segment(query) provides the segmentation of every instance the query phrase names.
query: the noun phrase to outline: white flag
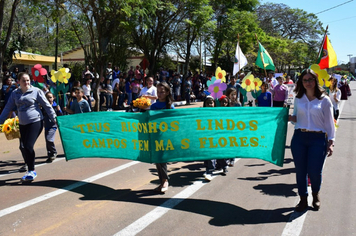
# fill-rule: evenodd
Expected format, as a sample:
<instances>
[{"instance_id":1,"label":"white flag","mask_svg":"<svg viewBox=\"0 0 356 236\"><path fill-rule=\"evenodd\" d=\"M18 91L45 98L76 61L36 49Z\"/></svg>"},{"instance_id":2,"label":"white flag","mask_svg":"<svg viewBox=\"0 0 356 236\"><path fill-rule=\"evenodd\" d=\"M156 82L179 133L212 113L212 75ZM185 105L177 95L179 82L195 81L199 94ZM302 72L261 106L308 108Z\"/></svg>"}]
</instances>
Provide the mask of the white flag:
<instances>
[{"instance_id":1,"label":"white flag","mask_svg":"<svg viewBox=\"0 0 356 236\"><path fill-rule=\"evenodd\" d=\"M248 62L245 56L242 52L239 46L239 44L237 44L237 46L236 50L234 63L233 74L234 75L239 72L239 70L246 66Z\"/></svg>"}]
</instances>

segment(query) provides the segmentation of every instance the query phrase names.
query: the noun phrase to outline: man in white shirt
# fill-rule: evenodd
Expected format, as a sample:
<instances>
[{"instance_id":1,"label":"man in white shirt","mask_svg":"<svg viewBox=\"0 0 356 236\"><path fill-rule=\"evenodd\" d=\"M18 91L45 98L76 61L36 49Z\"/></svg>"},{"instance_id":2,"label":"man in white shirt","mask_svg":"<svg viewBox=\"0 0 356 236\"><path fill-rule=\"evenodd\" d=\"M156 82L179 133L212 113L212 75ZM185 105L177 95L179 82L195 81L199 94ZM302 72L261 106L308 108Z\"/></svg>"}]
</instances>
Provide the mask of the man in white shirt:
<instances>
[{"instance_id":1,"label":"man in white shirt","mask_svg":"<svg viewBox=\"0 0 356 236\"><path fill-rule=\"evenodd\" d=\"M270 88L273 88L278 85L278 82L274 76L274 72L273 71L269 71L268 73L268 77L266 82L270 85Z\"/></svg>"}]
</instances>

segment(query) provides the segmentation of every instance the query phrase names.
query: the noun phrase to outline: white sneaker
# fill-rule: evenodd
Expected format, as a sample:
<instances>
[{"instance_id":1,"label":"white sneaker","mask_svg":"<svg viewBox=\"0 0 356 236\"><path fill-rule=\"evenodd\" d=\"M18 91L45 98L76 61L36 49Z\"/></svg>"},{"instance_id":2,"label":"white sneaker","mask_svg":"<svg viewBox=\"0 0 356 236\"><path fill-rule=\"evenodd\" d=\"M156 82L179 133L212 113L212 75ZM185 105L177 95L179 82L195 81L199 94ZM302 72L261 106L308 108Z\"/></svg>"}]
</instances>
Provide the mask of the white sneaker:
<instances>
[{"instance_id":1,"label":"white sneaker","mask_svg":"<svg viewBox=\"0 0 356 236\"><path fill-rule=\"evenodd\" d=\"M31 181L33 181L37 176L36 171L30 171L24 176L23 176L21 180L24 182Z\"/></svg>"},{"instance_id":2,"label":"white sneaker","mask_svg":"<svg viewBox=\"0 0 356 236\"><path fill-rule=\"evenodd\" d=\"M205 172L203 175L205 179L205 180L210 181L214 178L213 177L211 173Z\"/></svg>"}]
</instances>

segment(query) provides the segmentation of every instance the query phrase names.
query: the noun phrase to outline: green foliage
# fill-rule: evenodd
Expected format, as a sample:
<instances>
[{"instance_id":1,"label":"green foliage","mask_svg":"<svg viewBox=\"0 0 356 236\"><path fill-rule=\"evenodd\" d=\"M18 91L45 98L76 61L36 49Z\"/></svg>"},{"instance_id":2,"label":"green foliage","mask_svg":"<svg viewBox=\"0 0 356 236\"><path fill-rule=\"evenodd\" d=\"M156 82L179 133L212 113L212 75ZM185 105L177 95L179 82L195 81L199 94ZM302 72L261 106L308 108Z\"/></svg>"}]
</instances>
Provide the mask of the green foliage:
<instances>
[{"instance_id":1,"label":"green foliage","mask_svg":"<svg viewBox=\"0 0 356 236\"><path fill-rule=\"evenodd\" d=\"M180 58L185 60L185 68L194 70L201 68L201 62L198 55L212 57L213 71L218 65L227 72L232 71L238 33L240 37L239 44L249 63L246 68L254 68L258 47L255 34L274 60L277 69L281 71L304 68L314 63L323 31L321 23L316 16L301 9L293 9L284 4L269 3L260 5L258 0L219 0L215 1L203 0L46 0L23 0L17 7L17 17L14 25L10 43L6 51L6 60L11 61L11 54L16 50L23 50L44 55L55 55L56 28L57 22L59 31L58 49L59 53L81 46L85 51L85 64L95 67L99 74L104 71L109 61L118 66L123 70L127 70L127 58L135 54L143 54L149 61L149 72L153 73L161 66L172 69L176 68L175 60L170 59L169 54L177 53ZM3 29L0 33L0 42L4 41L10 15L5 13L4 18ZM83 68L79 69L84 64L73 64L74 71L78 71L78 75L80 79ZM5 6L7 13L11 10L10 0Z\"/></svg>"},{"instance_id":2,"label":"green foliage","mask_svg":"<svg viewBox=\"0 0 356 236\"><path fill-rule=\"evenodd\" d=\"M167 54L164 54L162 58L160 58L157 62L157 68L161 68L160 67L168 69L173 69L173 70L177 68L177 62L171 57Z\"/></svg>"},{"instance_id":3,"label":"green foliage","mask_svg":"<svg viewBox=\"0 0 356 236\"><path fill-rule=\"evenodd\" d=\"M241 12L252 12L254 8L258 3L258 0L234 0L230 1L220 0L211 2L212 7L214 11L214 15L213 19L215 20L216 28L211 32L210 37L211 39L208 45L210 51L213 56L213 69L217 68L218 61L220 56L224 54L224 52L231 52L232 43L224 45L227 41L231 41L235 38L235 45L237 40L237 34L246 32L248 30L243 30L247 23L252 28L256 28L256 26L253 26L255 18L247 15L247 18L240 17ZM227 56L228 60L234 56L229 55L225 55ZM229 68L225 68L229 71L232 70ZM241 29L244 32L240 32ZM232 33L226 33L230 31ZM236 34L233 36L230 34ZM236 50L236 44L235 47Z\"/></svg>"},{"instance_id":4,"label":"green foliage","mask_svg":"<svg viewBox=\"0 0 356 236\"><path fill-rule=\"evenodd\" d=\"M201 65L200 57L198 56L192 56L190 62L190 66L189 64L191 71L200 71L200 63Z\"/></svg>"},{"instance_id":5,"label":"green foliage","mask_svg":"<svg viewBox=\"0 0 356 236\"><path fill-rule=\"evenodd\" d=\"M82 68L85 68L85 64L82 62L71 62L67 64L69 66L67 67L71 69L71 80L80 81L81 81L82 77L82 73L84 69Z\"/></svg>"},{"instance_id":6,"label":"green foliage","mask_svg":"<svg viewBox=\"0 0 356 236\"><path fill-rule=\"evenodd\" d=\"M313 40L320 40L320 35L325 31L322 27L322 23L318 19L316 15L307 12L301 9L293 9L288 6L284 4L268 3L259 6L256 10L261 28L268 34L274 36L280 36L284 38L294 40L301 41L307 43Z\"/></svg>"}]
</instances>

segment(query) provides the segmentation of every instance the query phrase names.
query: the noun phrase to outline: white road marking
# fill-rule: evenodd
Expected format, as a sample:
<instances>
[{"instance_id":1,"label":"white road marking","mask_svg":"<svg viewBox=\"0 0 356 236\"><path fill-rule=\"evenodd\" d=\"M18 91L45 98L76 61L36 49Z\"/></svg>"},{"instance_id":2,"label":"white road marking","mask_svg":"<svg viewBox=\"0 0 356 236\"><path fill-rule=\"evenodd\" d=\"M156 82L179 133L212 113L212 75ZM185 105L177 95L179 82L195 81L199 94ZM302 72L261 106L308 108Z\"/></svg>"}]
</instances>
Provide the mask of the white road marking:
<instances>
[{"instance_id":1,"label":"white road marking","mask_svg":"<svg viewBox=\"0 0 356 236\"><path fill-rule=\"evenodd\" d=\"M307 210L305 213L301 213L295 212L292 213L289 220L284 229L282 233L282 236L299 236L302 230L303 226L307 214ZM342 100L340 104L339 113L339 118L340 118L344 107L345 101L346 100ZM312 196L310 193L308 197L308 202L311 202L312 200ZM308 188L308 192L311 192L311 188L309 186ZM337 121L337 125L339 123L340 119L338 119ZM327 159L326 157L324 164L325 165ZM299 200L300 199L298 199L295 204L296 205Z\"/></svg>"},{"instance_id":2,"label":"white road marking","mask_svg":"<svg viewBox=\"0 0 356 236\"><path fill-rule=\"evenodd\" d=\"M115 173L119 171L123 170L136 164L141 163L137 161L133 161L131 162L130 162L112 169L99 174L93 176L65 187L62 189L57 190L27 201L13 206L2 210L0 210L0 217L4 216L25 208L46 200L77 188L89 183L93 182L99 179Z\"/></svg>"},{"instance_id":3,"label":"white road marking","mask_svg":"<svg viewBox=\"0 0 356 236\"><path fill-rule=\"evenodd\" d=\"M302 230L305 219L308 211L304 212L296 212L294 211L291 215L288 222L285 227L282 233L282 236L299 236ZM308 197L308 202L310 202L312 201L312 197L311 193ZM311 187L308 187L308 192L311 192ZM299 201L299 199L296 200L295 204L296 206Z\"/></svg>"},{"instance_id":4,"label":"white road marking","mask_svg":"<svg viewBox=\"0 0 356 236\"><path fill-rule=\"evenodd\" d=\"M136 235L152 223L161 217L170 210L183 201L188 198L209 182L203 182L203 180L198 180L200 181L196 181L191 185L165 202L137 220L114 235L115 236L129 236ZM236 162L241 159L236 159L235 164ZM214 179L217 176L213 176Z\"/></svg>"}]
</instances>

